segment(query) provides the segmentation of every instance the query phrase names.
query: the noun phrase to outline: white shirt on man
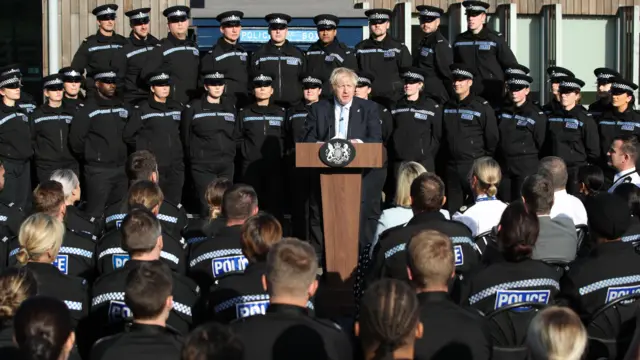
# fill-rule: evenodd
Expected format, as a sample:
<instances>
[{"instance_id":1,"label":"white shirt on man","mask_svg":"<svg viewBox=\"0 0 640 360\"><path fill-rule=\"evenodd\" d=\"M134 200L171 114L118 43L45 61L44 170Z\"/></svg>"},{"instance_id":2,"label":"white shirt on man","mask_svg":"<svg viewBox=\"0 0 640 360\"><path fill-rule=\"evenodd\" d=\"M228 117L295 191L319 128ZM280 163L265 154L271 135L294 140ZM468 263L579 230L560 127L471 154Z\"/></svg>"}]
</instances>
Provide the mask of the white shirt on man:
<instances>
[{"instance_id":1,"label":"white shirt on man","mask_svg":"<svg viewBox=\"0 0 640 360\"><path fill-rule=\"evenodd\" d=\"M337 138L347 140L349 120L349 112L351 107L353 103L353 99L347 104L343 105L335 98L335 109L334 107L335 115L335 132L336 136L333 138ZM340 123L341 118L344 123L344 134L340 134ZM341 112L344 107L344 114ZM342 114L345 115L341 117Z\"/></svg>"},{"instance_id":2,"label":"white shirt on man","mask_svg":"<svg viewBox=\"0 0 640 360\"><path fill-rule=\"evenodd\" d=\"M635 185L640 187L640 176L637 171L635 167L619 172L614 176L613 183L612 187L607 191L611 194L618 185L625 183L631 183Z\"/></svg>"},{"instance_id":3,"label":"white shirt on man","mask_svg":"<svg viewBox=\"0 0 640 360\"><path fill-rule=\"evenodd\" d=\"M554 218L559 215L563 214L572 219L573 223L576 225L588 225L588 219L586 210L582 202L575 196L568 194L566 190L559 190L554 193L554 203L550 213L550 217Z\"/></svg>"}]
</instances>

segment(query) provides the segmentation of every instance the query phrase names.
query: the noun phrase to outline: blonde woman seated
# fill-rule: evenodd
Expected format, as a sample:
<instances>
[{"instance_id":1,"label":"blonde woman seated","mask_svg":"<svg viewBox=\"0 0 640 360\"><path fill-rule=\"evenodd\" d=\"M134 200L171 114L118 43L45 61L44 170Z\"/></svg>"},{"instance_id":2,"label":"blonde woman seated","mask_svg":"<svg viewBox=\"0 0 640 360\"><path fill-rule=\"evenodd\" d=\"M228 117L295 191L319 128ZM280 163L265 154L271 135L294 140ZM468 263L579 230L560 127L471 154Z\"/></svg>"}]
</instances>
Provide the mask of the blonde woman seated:
<instances>
[{"instance_id":1,"label":"blonde woman seated","mask_svg":"<svg viewBox=\"0 0 640 360\"><path fill-rule=\"evenodd\" d=\"M423 173L427 172L424 166L419 163L411 161L407 162L401 164L398 171L398 178L396 192L395 207L383 211L379 219L371 248L373 249L378 240L380 235L386 230L396 226L402 225L408 222L413 217L413 213L411 206L410 188L413 180ZM441 209L440 211L448 221L451 216L447 210Z\"/></svg>"},{"instance_id":2,"label":"blonde woman seated","mask_svg":"<svg viewBox=\"0 0 640 360\"><path fill-rule=\"evenodd\" d=\"M485 232L490 231L493 227L498 225L503 212L507 205L496 197L501 179L501 169L498 163L490 157L483 157L475 160L470 173L470 185L475 197L475 204L468 207L464 206L457 212L453 215L452 220L461 222L467 226L471 230L474 237Z\"/></svg>"},{"instance_id":3,"label":"blonde woman seated","mask_svg":"<svg viewBox=\"0 0 640 360\"><path fill-rule=\"evenodd\" d=\"M552 306L543 310L535 316L529 326L526 340L530 353L530 359L535 360L559 359L566 360L581 360L587 345L587 332L582 322L576 313L570 309L565 307Z\"/></svg>"}]
</instances>

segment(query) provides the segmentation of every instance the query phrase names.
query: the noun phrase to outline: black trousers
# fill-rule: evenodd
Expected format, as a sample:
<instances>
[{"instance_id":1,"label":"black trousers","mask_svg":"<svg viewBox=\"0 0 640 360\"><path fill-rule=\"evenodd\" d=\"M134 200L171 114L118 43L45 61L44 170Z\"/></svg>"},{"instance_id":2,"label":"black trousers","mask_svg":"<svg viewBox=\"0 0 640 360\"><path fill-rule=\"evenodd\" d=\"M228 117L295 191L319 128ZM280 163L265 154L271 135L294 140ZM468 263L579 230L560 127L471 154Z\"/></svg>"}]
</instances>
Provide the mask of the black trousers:
<instances>
[{"instance_id":1,"label":"black trousers","mask_svg":"<svg viewBox=\"0 0 640 360\"><path fill-rule=\"evenodd\" d=\"M24 210L25 209L30 208L32 186L31 188L31 164L27 161L23 162L11 160L2 159L5 171L4 180L4 187L0 193L0 201L6 204L12 203Z\"/></svg>"},{"instance_id":2,"label":"black trousers","mask_svg":"<svg viewBox=\"0 0 640 360\"><path fill-rule=\"evenodd\" d=\"M39 183L49 180L51 175L55 170L62 169L71 169L80 179L80 171L78 162L66 163L40 163L36 162L36 172L37 178Z\"/></svg>"},{"instance_id":3,"label":"black trousers","mask_svg":"<svg viewBox=\"0 0 640 360\"><path fill-rule=\"evenodd\" d=\"M363 172L362 187L361 209L360 222L360 233L359 240L361 249L368 244L372 242L373 238L382 210L382 193L385 183L387 175L387 166L380 168L368 169Z\"/></svg>"},{"instance_id":4,"label":"black trousers","mask_svg":"<svg viewBox=\"0 0 640 360\"><path fill-rule=\"evenodd\" d=\"M447 165L446 176L446 184L447 207L452 215L459 210L462 205L473 203L474 201L468 177L469 173L472 166L472 162L462 162L460 163L450 163Z\"/></svg>"},{"instance_id":5,"label":"black trousers","mask_svg":"<svg viewBox=\"0 0 640 360\"><path fill-rule=\"evenodd\" d=\"M499 188L498 197L505 202L510 202L519 200L521 196L521 188L524 181L527 177L537 172L539 160L537 155L533 156L517 157L510 158L501 162L502 174L502 179Z\"/></svg>"},{"instance_id":6,"label":"black trousers","mask_svg":"<svg viewBox=\"0 0 640 360\"><path fill-rule=\"evenodd\" d=\"M108 168L84 165L84 171L85 183L87 198L86 213L91 216L97 217L102 214L106 205L120 200L127 194L128 183L125 171L124 166L114 167Z\"/></svg>"},{"instance_id":7,"label":"black trousers","mask_svg":"<svg viewBox=\"0 0 640 360\"><path fill-rule=\"evenodd\" d=\"M242 182L252 186L258 195L259 205L260 209L265 211L275 216L282 224L283 218L283 214L281 202L283 201L282 162L282 158L262 158L257 160L243 160L242 165Z\"/></svg>"},{"instance_id":8,"label":"black trousers","mask_svg":"<svg viewBox=\"0 0 640 360\"><path fill-rule=\"evenodd\" d=\"M199 203L199 212L202 217L207 217L209 213L209 205L205 197L206 190L210 183L216 179L223 177L233 182L234 170L234 165L233 158L225 162L221 162L204 164L192 164L190 171L193 182Z\"/></svg>"},{"instance_id":9,"label":"black trousers","mask_svg":"<svg viewBox=\"0 0 640 360\"><path fill-rule=\"evenodd\" d=\"M177 162L171 166L159 167L159 185L166 200L175 205L179 204L181 202L183 185L184 183L184 163L180 162Z\"/></svg>"}]
</instances>

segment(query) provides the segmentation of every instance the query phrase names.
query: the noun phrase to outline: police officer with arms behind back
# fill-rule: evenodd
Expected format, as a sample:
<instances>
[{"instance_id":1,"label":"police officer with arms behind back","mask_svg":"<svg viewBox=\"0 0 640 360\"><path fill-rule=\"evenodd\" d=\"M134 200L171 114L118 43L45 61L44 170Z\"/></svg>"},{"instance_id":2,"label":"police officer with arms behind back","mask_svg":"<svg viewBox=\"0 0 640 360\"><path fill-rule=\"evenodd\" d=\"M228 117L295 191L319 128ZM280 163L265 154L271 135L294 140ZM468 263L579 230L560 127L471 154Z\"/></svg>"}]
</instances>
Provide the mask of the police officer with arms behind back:
<instances>
[{"instance_id":1,"label":"police officer with arms behind back","mask_svg":"<svg viewBox=\"0 0 640 360\"><path fill-rule=\"evenodd\" d=\"M356 71L358 66L355 56L355 50L350 48L346 44L339 42L337 35L337 27L340 22L339 17L329 14L324 14L313 17L313 20L317 28L319 40L312 44L306 52L307 70L309 73L316 74L324 79L328 79L335 68L342 67L346 67ZM322 97L327 100L332 96L332 89L329 81L325 81L322 88Z\"/></svg>"},{"instance_id":2,"label":"police officer with arms behind back","mask_svg":"<svg viewBox=\"0 0 640 360\"><path fill-rule=\"evenodd\" d=\"M104 4L93 9L92 14L96 16L99 29L96 34L85 38L75 54L71 63L71 67L87 72L86 88L88 95L95 93L94 78L91 76L99 69L103 69L110 66L117 53L127 42L125 38L114 31L115 26L116 12L118 5L114 4Z\"/></svg>"},{"instance_id":3,"label":"police officer with arms behind back","mask_svg":"<svg viewBox=\"0 0 640 360\"><path fill-rule=\"evenodd\" d=\"M183 104L196 97L198 92L198 75L200 60L198 47L195 42L187 38L188 32L190 13L190 8L186 6L173 6L164 10L163 14L167 19L168 23L169 33L166 38L162 39L159 46L153 49L147 60L146 64L143 68L140 74L140 79L148 79L151 73L157 71L169 71L173 77L173 84L171 88L171 98Z\"/></svg>"},{"instance_id":4,"label":"police officer with arms behind back","mask_svg":"<svg viewBox=\"0 0 640 360\"><path fill-rule=\"evenodd\" d=\"M473 87L474 93L483 97L495 106L501 101L504 90L504 69L510 65L518 63L515 56L500 33L496 33L485 24L489 4L482 1L464 1L463 6L465 7L468 25L468 30L458 35L454 42L453 49L455 62L466 64L473 69L476 76Z\"/></svg>"},{"instance_id":5,"label":"police officer with arms behind back","mask_svg":"<svg viewBox=\"0 0 640 360\"><path fill-rule=\"evenodd\" d=\"M405 45L387 33L390 26L392 11L387 9L372 9L365 12L369 20L370 38L362 41L356 45L356 53L359 70L375 74L376 78L373 83L371 99L389 108L391 104L401 98L403 91L403 83L400 77L400 69L411 66L412 60L409 51Z\"/></svg>"},{"instance_id":6,"label":"police officer with arms behind back","mask_svg":"<svg viewBox=\"0 0 640 360\"><path fill-rule=\"evenodd\" d=\"M244 107L250 103L248 91L248 54L246 50L242 45L238 44L240 37L242 28L241 23L244 13L240 11L229 11L219 14L216 18L220 24L220 31L222 35L213 47L201 60L201 77L216 72L221 73L225 75L225 88L224 97L229 99L224 102L234 104L238 107ZM206 78L204 82L206 86Z\"/></svg>"},{"instance_id":7,"label":"police officer with arms behind back","mask_svg":"<svg viewBox=\"0 0 640 360\"><path fill-rule=\"evenodd\" d=\"M453 52L450 43L442 34L439 29L440 23L440 19L444 14L444 10L438 7L423 5L416 6L416 8L420 15L421 28L424 33L424 36L414 54L414 65L426 72L424 84L424 94L439 99L440 105L448 100L453 94L452 80L449 66L453 63Z\"/></svg>"},{"instance_id":8,"label":"police officer with arms behind back","mask_svg":"<svg viewBox=\"0 0 640 360\"><path fill-rule=\"evenodd\" d=\"M272 102L282 107L287 108L296 104L301 101L302 88L299 79L300 75L306 71L306 63L304 54L286 39L288 31L288 24L291 20L291 16L281 13L273 13L266 16L265 20L269 25L270 40L254 52L251 58L251 67L254 72L267 72L273 75L273 89Z\"/></svg>"}]
</instances>

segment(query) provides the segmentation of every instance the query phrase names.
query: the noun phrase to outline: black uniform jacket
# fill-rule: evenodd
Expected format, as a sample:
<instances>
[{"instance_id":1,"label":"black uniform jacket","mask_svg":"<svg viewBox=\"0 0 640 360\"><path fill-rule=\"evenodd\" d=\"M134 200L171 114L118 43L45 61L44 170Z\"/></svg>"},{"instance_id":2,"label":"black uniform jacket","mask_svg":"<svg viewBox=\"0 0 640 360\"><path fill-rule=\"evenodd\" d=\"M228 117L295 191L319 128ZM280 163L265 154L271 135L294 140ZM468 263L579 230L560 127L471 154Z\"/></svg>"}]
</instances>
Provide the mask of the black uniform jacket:
<instances>
[{"instance_id":1,"label":"black uniform jacket","mask_svg":"<svg viewBox=\"0 0 640 360\"><path fill-rule=\"evenodd\" d=\"M118 78L124 81L123 87L125 99L131 102L135 102L145 99L149 93L149 86L146 79L140 77L140 73L147 62L149 56L154 48L159 46L159 40L149 33L145 39L139 39L134 36L132 31L128 39L127 37L126 43L115 55L112 61L111 65L118 70Z\"/></svg>"},{"instance_id":2,"label":"black uniform jacket","mask_svg":"<svg viewBox=\"0 0 640 360\"><path fill-rule=\"evenodd\" d=\"M33 151L30 139L31 139L27 111L17 106L7 106L0 100L0 159L18 162L22 162L26 161L33 155Z\"/></svg>"},{"instance_id":3,"label":"black uniform jacket","mask_svg":"<svg viewBox=\"0 0 640 360\"><path fill-rule=\"evenodd\" d=\"M254 161L262 159L271 159L276 160L281 158L284 153L284 143L287 136L285 123L286 113L284 108L271 104L267 106L259 106L256 104L252 104L247 107L239 110L236 122L236 132L241 140L241 145L242 157L244 161Z\"/></svg>"},{"instance_id":4,"label":"black uniform jacket","mask_svg":"<svg viewBox=\"0 0 640 360\"><path fill-rule=\"evenodd\" d=\"M271 100L276 103L294 105L301 100L303 95L301 83L299 79L301 74L306 71L306 61L303 53L286 39L282 46L276 46L270 40L254 52L251 57L251 67L254 72L262 71L274 76L272 85L274 92Z\"/></svg>"},{"instance_id":5,"label":"black uniform jacket","mask_svg":"<svg viewBox=\"0 0 640 360\"><path fill-rule=\"evenodd\" d=\"M546 138L548 148L552 155L559 156L566 162L569 167L582 165L586 163L596 163L599 159L601 149L598 138L598 131L597 126L594 120L581 105L577 105L569 111L560 108L548 115L548 127Z\"/></svg>"},{"instance_id":6,"label":"black uniform jacket","mask_svg":"<svg viewBox=\"0 0 640 360\"><path fill-rule=\"evenodd\" d=\"M65 217L64 221L67 227L72 230L76 232L83 233L91 235L98 235L100 231L98 223L96 218L88 215L75 206L71 205L67 205Z\"/></svg>"},{"instance_id":7,"label":"black uniform jacket","mask_svg":"<svg viewBox=\"0 0 640 360\"><path fill-rule=\"evenodd\" d=\"M161 224L163 231L171 235L172 238L179 239L181 238L182 231L186 228L188 219L186 211L181 204L175 205L165 199L161 205L157 217ZM103 213L104 219L103 229L104 233L111 231L120 227L122 220L127 216L127 198L124 199L107 206Z\"/></svg>"},{"instance_id":8,"label":"black uniform jacket","mask_svg":"<svg viewBox=\"0 0 640 360\"><path fill-rule=\"evenodd\" d=\"M438 29L434 32L430 34L426 34L414 52L414 65L424 70L427 76L424 82L424 94L438 98L440 104L444 103L454 96L452 79L450 70L450 66L453 62L453 53L452 48L449 42Z\"/></svg>"},{"instance_id":9,"label":"black uniform jacket","mask_svg":"<svg viewBox=\"0 0 640 360\"><path fill-rule=\"evenodd\" d=\"M238 43L232 44L227 41L221 36L213 47L201 60L201 74L217 71L223 73L225 78L225 94L237 98L247 98L249 89L248 84L249 63L248 60L248 54L245 48Z\"/></svg>"},{"instance_id":10,"label":"black uniform jacket","mask_svg":"<svg viewBox=\"0 0 640 360\"><path fill-rule=\"evenodd\" d=\"M244 273L230 275L220 279L210 293L208 302L210 314L214 320L219 322L228 323L233 320L247 317L255 315L264 315L269 303L269 296L262 284L262 277L266 271L266 262L258 262L248 264Z\"/></svg>"},{"instance_id":11,"label":"black uniform jacket","mask_svg":"<svg viewBox=\"0 0 640 360\"><path fill-rule=\"evenodd\" d=\"M111 67L113 59L116 58L118 52L127 43L127 39L121 35L114 33L110 36L105 36L98 30L95 35L91 35L84 39L74 56L70 66L75 69L86 70L87 74L85 89L95 89L94 82L91 77L96 70L105 69Z\"/></svg>"},{"instance_id":12,"label":"black uniform jacket","mask_svg":"<svg viewBox=\"0 0 640 360\"><path fill-rule=\"evenodd\" d=\"M232 324L232 328L240 337L244 343L245 353L244 359L249 360L259 359L264 360L276 359L289 360L307 358L330 359L334 360L353 359L352 347L347 335L339 326L332 322L315 318L309 315L306 308L291 305L271 304L267 310L266 315L248 317Z\"/></svg>"},{"instance_id":13,"label":"black uniform jacket","mask_svg":"<svg viewBox=\"0 0 640 360\"><path fill-rule=\"evenodd\" d=\"M52 108L48 104L44 104L33 112L30 117L31 132L34 151L34 159L38 165L42 165L51 166L57 164L71 164L76 161L69 150L68 141L69 129L75 110L71 111L68 107L61 106L57 108Z\"/></svg>"},{"instance_id":14,"label":"black uniform jacket","mask_svg":"<svg viewBox=\"0 0 640 360\"><path fill-rule=\"evenodd\" d=\"M615 137L623 135L635 135L636 137L640 137L640 114L629 107L626 111L620 112L616 109L609 110L602 113L598 124L600 137L601 156L603 161L607 161L608 159L607 153L611 146Z\"/></svg>"},{"instance_id":15,"label":"black uniform jacket","mask_svg":"<svg viewBox=\"0 0 640 360\"><path fill-rule=\"evenodd\" d=\"M393 120L393 129L391 142L392 158L399 161L420 161L428 159L434 159L438 150L442 136L442 109L432 98L420 98L416 101L411 101L404 97L391 109L391 113Z\"/></svg>"},{"instance_id":16,"label":"black uniform jacket","mask_svg":"<svg viewBox=\"0 0 640 360\"><path fill-rule=\"evenodd\" d=\"M526 156L533 156L537 157L543 146L546 133L547 118L542 110L530 101L526 101L525 103L518 107L512 104L501 108L497 113L500 143L499 144L498 154L504 159L516 158Z\"/></svg>"},{"instance_id":17,"label":"black uniform jacket","mask_svg":"<svg viewBox=\"0 0 640 360\"><path fill-rule=\"evenodd\" d=\"M180 358L182 346L182 338L179 333L170 328L154 325L148 325L133 322L124 332L101 339L94 345L91 354L91 359L100 360L120 360L129 358L139 360L174 360Z\"/></svg>"},{"instance_id":18,"label":"black uniform jacket","mask_svg":"<svg viewBox=\"0 0 640 360\"><path fill-rule=\"evenodd\" d=\"M378 108L378 104L372 101L354 97L349 109L349 114L347 134L347 139L358 139L366 143L382 143L381 119ZM336 99L330 100L322 100L312 105L307 119L305 141L308 142L327 141L334 137L339 130L335 127L336 117L335 113Z\"/></svg>"},{"instance_id":19,"label":"black uniform jacket","mask_svg":"<svg viewBox=\"0 0 640 360\"><path fill-rule=\"evenodd\" d=\"M320 39L310 46L305 54L307 63L307 72L314 75L319 76L323 79L323 83L321 97L327 99L332 97L333 90L329 80L332 72L335 68L344 67L357 71L358 67L354 49L350 48L345 43L340 43L337 37L332 42L325 46Z\"/></svg>"}]
</instances>

